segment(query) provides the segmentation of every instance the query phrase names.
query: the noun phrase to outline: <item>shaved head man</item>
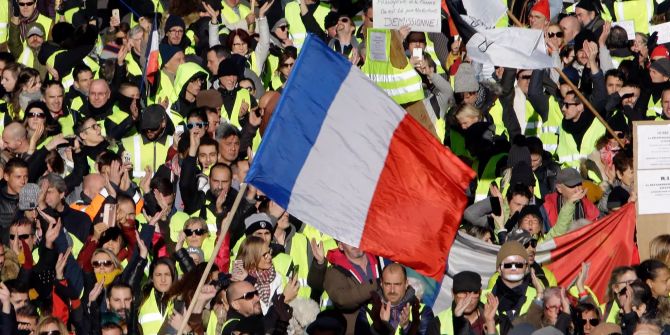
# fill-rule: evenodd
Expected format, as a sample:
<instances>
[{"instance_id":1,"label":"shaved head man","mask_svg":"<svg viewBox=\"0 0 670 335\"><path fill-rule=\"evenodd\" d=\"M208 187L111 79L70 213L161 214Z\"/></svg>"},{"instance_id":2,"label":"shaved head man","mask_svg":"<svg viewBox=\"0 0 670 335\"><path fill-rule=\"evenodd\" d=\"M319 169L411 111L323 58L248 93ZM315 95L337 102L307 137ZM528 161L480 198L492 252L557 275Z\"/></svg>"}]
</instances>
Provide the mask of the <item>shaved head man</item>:
<instances>
[{"instance_id":1,"label":"shaved head man","mask_svg":"<svg viewBox=\"0 0 670 335\"><path fill-rule=\"evenodd\" d=\"M3 148L13 154L22 154L27 152L29 148L29 141L27 137L27 132L25 128L21 123L17 122L12 122L4 128L2 135Z\"/></svg>"},{"instance_id":2,"label":"shaved head man","mask_svg":"<svg viewBox=\"0 0 670 335\"><path fill-rule=\"evenodd\" d=\"M83 185L83 193L91 199L93 199L104 187L106 183L104 177L100 174L89 174L84 178Z\"/></svg>"},{"instance_id":3,"label":"shaved head man","mask_svg":"<svg viewBox=\"0 0 670 335\"><path fill-rule=\"evenodd\" d=\"M89 101L92 106L96 108L102 108L109 100L111 96L111 91L109 86L105 80L99 79L93 81L90 86L89 91Z\"/></svg>"},{"instance_id":4,"label":"shaved head man","mask_svg":"<svg viewBox=\"0 0 670 335\"><path fill-rule=\"evenodd\" d=\"M573 40L580 31L581 27L579 20L574 16L566 16L560 21L559 25L562 30L564 34L564 40L565 44L566 44Z\"/></svg>"},{"instance_id":5,"label":"shaved head man","mask_svg":"<svg viewBox=\"0 0 670 335\"><path fill-rule=\"evenodd\" d=\"M233 282L228 288L226 292L229 306L243 317L248 317L261 314L262 312L259 294L254 285L246 281L241 281L237 282Z\"/></svg>"}]
</instances>

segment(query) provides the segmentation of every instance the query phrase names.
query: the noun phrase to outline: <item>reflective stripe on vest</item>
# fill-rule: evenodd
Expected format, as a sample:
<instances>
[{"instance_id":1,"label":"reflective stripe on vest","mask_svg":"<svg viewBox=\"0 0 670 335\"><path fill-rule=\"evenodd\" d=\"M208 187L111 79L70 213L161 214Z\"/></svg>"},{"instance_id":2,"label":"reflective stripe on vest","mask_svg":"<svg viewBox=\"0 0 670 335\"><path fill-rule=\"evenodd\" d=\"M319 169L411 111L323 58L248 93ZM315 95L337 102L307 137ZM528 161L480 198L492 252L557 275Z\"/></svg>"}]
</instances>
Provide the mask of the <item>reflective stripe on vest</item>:
<instances>
[{"instance_id":1,"label":"reflective stripe on vest","mask_svg":"<svg viewBox=\"0 0 670 335\"><path fill-rule=\"evenodd\" d=\"M9 1L2 1L0 4L0 43L7 43L8 41L9 33L8 35L9 29L10 16L9 5Z\"/></svg>"},{"instance_id":2,"label":"reflective stripe on vest","mask_svg":"<svg viewBox=\"0 0 670 335\"><path fill-rule=\"evenodd\" d=\"M140 309L139 314L138 320L142 327L143 333L145 335L158 335L161 327L168 313L167 312L165 316L161 314L156 301L155 293L155 289L152 289L147 299L144 303Z\"/></svg>"},{"instance_id":3,"label":"reflective stripe on vest","mask_svg":"<svg viewBox=\"0 0 670 335\"><path fill-rule=\"evenodd\" d=\"M424 95L421 78L413 67L408 61L403 69L395 69L391 63L390 56L391 40L392 36L390 30L384 29L366 29L367 35L374 34L384 34L385 38L385 60L377 60L372 58L370 52L370 37L366 38L366 61L361 70L369 77L393 99L397 104L403 104L423 100Z\"/></svg>"},{"instance_id":4,"label":"reflective stripe on vest","mask_svg":"<svg viewBox=\"0 0 670 335\"><path fill-rule=\"evenodd\" d=\"M34 59L32 50L24 43L23 51L22 52L19 58L19 63L24 65L28 67L33 67L33 65Z\"/></svg>"},{"instance_id":5,"label":"reflective stripe on vest","mask_svg":"<svg viewBox=\"0 0 670 335\"><path fill-rule=\"evenodd\" d=\"M164 160L167 156L168 149L172 144L172 136L168 136L164 144L157 142L150 142L145 145L142 142L141 134L137 134L131 137L127 137L122 139L123 146L125 150L131 153L131 157L133 157L133 178L135 179L144 177L145 174L144 169L147 165L151 166L154 172L160 165L164 164ZM145 147L154 149L152 152L147 152L144 156L144 162L142 152Z\"/></svg>"},{"instance_id":6,"label":"reflective stripe on vest","mask_svg":"<svg viewBox=\"0 0 670 335\"><path fill-rule=\"evenodd\" d=\"M226 110L225 104L221 106L221 113L224 118L228 119L228 115L230 115L229 123L239 128L240 128L239 115L240 110L242 102L247 102L245 103L250 104L250 94L248 90L244 89L239 89L236 94L235 102L231 111Z\"/></svg>"},{"instance_id":7,"label":"reflective stripe on vest","mask_svg":"<svg viewBox=\"0 0 670 335\"><path fill-rule=\"evenodd\" d=\"M435 64L436 71L438 74L442 74L446 73L437 54L436 53L434 46L434 42L429 38L428 33L425 33L426 41L426 46L424 52L428 53L431 57Z\"/></svg>"},{"instance_id":8,"label":"reflective stripe on vest","mask_svg":"<svg viewBox=\"0 0 670 335\"><path fill-rule=\"evenodd\" d=\"M662 99L660 99L656 102L653 101L653 96L650 96L648 103L648 107L647 111L646 116L651 117L656 117L662 114L663 111L662 106Z\"/></svg>"}]
</instances>

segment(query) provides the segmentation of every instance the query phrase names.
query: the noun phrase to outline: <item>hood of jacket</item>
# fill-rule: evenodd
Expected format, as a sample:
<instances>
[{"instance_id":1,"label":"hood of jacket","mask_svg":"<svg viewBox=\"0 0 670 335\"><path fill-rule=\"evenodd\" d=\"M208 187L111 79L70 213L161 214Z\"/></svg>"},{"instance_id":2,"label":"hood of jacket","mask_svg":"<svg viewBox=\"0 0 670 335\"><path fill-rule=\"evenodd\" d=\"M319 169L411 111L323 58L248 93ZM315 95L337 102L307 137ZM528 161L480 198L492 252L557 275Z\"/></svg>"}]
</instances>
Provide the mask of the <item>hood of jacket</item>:
<instances>
[{"instance_id":1,"label":"hood of jacket","mask_svg":"<svg viewBox=\"0 0 670 335\"><path fill-rule=\"evenodd\" d=\"M174 87L179 93L179 97L181 98L184 96L186 88L189 82L197 76L201 76L204 77L204 83L206 84L208 78L208 74L206 70L197 64L191 62L187 62L179 66L175 76Z\"/></svg>"}]
</instances>

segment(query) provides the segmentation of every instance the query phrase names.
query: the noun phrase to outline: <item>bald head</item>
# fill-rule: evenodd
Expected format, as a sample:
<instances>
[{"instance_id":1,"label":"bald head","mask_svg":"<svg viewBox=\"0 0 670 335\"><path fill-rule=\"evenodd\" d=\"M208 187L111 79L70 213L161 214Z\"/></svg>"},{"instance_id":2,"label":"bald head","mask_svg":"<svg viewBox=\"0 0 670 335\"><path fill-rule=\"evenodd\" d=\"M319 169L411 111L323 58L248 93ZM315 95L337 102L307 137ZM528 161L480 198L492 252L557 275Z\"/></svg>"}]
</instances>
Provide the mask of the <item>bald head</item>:
<instances>
[{"instance_id":1,"label":"bald head","mask_svg":"<svg viewBox=\"0 0 670 335\"><path fill-rule=\"evenodd\" d=\"M406 271L399 263L392 263L384 268L382 275L382 291L383 291L385 300L389 302L395 307L404 298L407 291L408 285Z\"/></svg>"},{"instance_id":2,"label":"bald head","mask_svg":"<svg viewBox=\"0 0 670 335\"><path fill-rule=\"evenodd\" d=\"M108 84L105 80L99 79L93 81L90 86L89 91L89 101L92 106L96 108L101 108L109 101L111 94L110 88Z\"/></svg>"},{"instance_id":3,"label":"bald head","mask_svg":"<svg viewBox=\"0 0 670 335\"><path fill-rule=\"evenodd\" d=\"M83 191L85 195L92 199L104 188L106 182L103 176L99 174L89 174L84 178L83 185Z\"/></svg>"},{"instance_id":4,"label":"bald head","mask_svg":"<svg viewBox=\"0 0 670 335\"><path fill-rule=\"evenodd\" d=\"M238 282L233 282L228 288L226 292L228 303L230 307L242 315L246 317L254 315L262 315L262 310L260 302L260 298L256 289L252 284L246 281L240 281Z\"/></svg>"},{"instance_id":5,"label":"bald head","mask_svg":"<svg viewBox=\"0 0 670 335\"><path fill-rule=\"evenodd\" d=\"M572 41L581 30L581 26L578 20L575 16L566 16L560 21L559 25L564 33L564 37L565 43Z\"/></svg>"},{"instance_id":6,"label":"bald head","mask_svg":"<svg viewBox=\"0 0 670 335\"><path fill-rule=\"evenodd\" d=\"M12 153L16 154L25 153L28 149L29 143L27 139L27 130L21 123L17 122L12 122L4 128L2 135L3 144L5 149Z\"/></svg>"}]
</instances>

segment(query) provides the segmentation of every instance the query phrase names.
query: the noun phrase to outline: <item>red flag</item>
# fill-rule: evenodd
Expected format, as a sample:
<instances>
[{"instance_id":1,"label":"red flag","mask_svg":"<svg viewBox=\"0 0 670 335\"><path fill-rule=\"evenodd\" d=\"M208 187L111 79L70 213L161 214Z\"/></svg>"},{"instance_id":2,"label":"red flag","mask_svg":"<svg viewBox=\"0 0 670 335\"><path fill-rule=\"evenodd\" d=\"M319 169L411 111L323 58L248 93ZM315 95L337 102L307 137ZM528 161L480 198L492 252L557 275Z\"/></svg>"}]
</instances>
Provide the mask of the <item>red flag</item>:
<instances>
[{"instance_id":1,"label":"red flag","mask_svg":"<svg viewBox=\"0 0 670 335\"><path fill-rule=\"evenodd\" d=\"M634 203L629 203L617 211L593 223L545 242L538 247L536 261L546 264L552 262L546 266L556 275L559 286L568 287L579 273L583 262L591 263L586 284L591 288L601 302L606 300L607 285L613 269L620 266L628 266L639 263L639 253L634 240L635 236L636 212Z\"/></svg>"}]
</instances>

